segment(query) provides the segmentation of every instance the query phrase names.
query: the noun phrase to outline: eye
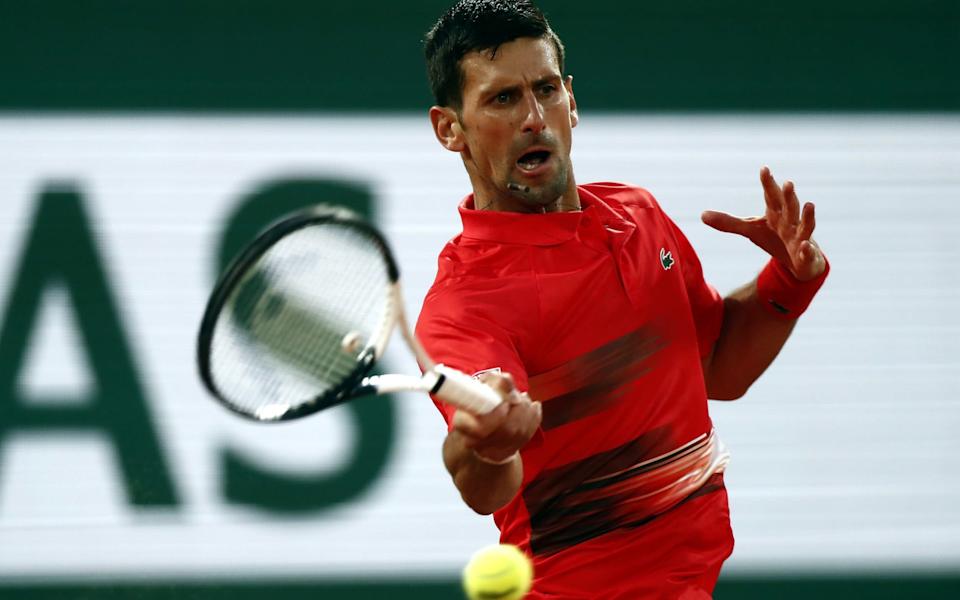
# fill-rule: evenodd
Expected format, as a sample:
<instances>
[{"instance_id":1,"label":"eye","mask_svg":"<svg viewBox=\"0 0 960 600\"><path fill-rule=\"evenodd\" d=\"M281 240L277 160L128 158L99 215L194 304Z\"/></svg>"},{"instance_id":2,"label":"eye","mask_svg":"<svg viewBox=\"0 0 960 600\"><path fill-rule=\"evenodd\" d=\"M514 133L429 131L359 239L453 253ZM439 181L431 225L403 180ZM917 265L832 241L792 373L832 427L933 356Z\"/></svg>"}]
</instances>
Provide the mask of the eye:
<instances>
[{"instance_id":1,"label":"eye","mask_svg":"<svg viewBox=\"0 0 960 600\"><path fill-rule=\"evenodd\" d=\"M504 92L497 94L494 98L494 103L504 105L509 103L512 97L509 92Z\"/></svg>"},{"instance_id":2,"label":"eye","mask_svg":"<svg viewBox=\"0 0 960 600\"><path fill-rule=\"evenodd\" d=\"M557 91L557 86L554 84L544 84L540 89L541 94L545 96L551 95Z\"/></svg>"}]
</instances>

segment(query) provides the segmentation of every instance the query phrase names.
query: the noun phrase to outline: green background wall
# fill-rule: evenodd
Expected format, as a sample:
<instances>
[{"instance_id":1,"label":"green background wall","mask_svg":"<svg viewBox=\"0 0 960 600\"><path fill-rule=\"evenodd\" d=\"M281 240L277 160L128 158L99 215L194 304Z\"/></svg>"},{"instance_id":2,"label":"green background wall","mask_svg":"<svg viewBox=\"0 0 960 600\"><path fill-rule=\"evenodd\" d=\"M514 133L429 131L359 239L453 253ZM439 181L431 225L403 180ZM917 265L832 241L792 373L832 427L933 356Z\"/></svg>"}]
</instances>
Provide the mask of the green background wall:
<instances>
[{"instance_id":1,"label":"green background wall","mask_svg":"<svg viewBox=\"0 0 960 600\"><path fill-rule=\"evenodd\" d=\"M96 0L87 2L5 2L0 23L0 110L143 110L276 111L422 110L429 102L418 41L448 2L441 0L351 2L223 0L180 2ZM569 48L569 71L575 75L580 106L588 110L923 110L960 110L960 77L955 76L960 49L960 4L954 0L793 0L775 3L762 0L674 0L670 2L571 1L545 0L541 4Z\"/></svg>"}]
</instances>

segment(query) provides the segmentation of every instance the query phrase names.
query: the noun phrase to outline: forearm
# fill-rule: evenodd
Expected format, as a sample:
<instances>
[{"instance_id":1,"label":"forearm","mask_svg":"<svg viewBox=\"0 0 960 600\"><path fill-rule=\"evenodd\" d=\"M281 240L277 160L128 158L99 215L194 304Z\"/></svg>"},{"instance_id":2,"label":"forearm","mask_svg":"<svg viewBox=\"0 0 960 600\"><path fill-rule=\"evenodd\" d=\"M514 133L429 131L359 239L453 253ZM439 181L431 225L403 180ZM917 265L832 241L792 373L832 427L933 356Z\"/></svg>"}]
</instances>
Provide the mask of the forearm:
<instances>
[{"instance_id":1,"label":"forearm","mask_svg":"<svg viewBox=\"0 0 960 600\"><path fill-rule=\"evenodd\" d=\"M719 230L744 236L772 257L758 277L725 298L721 331L710 355L702 361L708 397L716 399L735 399L741 397L774 360L793 330L797 318L803 314L829 273L829 263L812 237L816 222L814 204L807 202L801 207L793 183L788 181L782 187L775 181L768 167L762 167L760 175L766 207L763 217L740 218L714 211L705 211L702 216L704 223Z\"/></svg>"},{"instance_id":2,"label":"forearm","mask_svg":"<svg viewBox=\"0 0 960 600\"><path fill-rule=\"evenodd\" d=\"M443 455L444 463L464 501L471 509L480 514L490 514L506 505L519 491L523 476L522 461L518 456L504 465L490 464L479 459L472 450L466 447L464 437L455 430L447 435L443 447Z\"/></svg>"},{"instance_id":3,"label":"forearm","mask_svg":"<svg viewBox=\"0 0 960 600\"><path fill-rule=\"evenodd\" d=\"M709 398L721 400L732 400L743 396L754 381L759 378L776 357L793 330L796 320L779 318L773 315L764 308L758 298L756 279L730 294L724 300L723 324L712 354L704 364L704 374Z\"/></svg>"}]
</instances>

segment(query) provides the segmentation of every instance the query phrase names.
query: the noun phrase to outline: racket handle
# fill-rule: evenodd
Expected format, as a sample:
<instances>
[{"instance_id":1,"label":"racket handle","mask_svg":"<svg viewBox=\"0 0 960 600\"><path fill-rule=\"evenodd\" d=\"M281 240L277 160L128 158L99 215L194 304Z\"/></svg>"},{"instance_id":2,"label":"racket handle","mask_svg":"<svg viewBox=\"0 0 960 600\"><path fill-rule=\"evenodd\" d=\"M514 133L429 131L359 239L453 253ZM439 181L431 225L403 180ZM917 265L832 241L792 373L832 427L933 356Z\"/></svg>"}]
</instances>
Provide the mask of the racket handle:
<instances>
[{"instance_id":1,"label":"racket handle","mask_svg":"<svg viewBox=\"0 0 960 600\"><path fill-rule=\"evenodd\" d=\"M435 366L433 370L438 376L438 380L430 392L445 402L474 414L486 414L495 408L502 402L502 398L495 390L476 379L460 371L440 364Z\"/></svg>"}]
</instances>

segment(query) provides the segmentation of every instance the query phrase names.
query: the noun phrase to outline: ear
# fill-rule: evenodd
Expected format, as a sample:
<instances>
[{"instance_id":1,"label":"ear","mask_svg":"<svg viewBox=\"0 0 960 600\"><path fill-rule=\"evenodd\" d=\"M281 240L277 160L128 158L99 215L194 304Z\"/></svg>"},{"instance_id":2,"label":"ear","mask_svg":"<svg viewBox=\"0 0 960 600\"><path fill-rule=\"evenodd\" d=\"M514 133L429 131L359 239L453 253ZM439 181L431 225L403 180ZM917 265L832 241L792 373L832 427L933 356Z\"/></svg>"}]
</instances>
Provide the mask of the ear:
<instances>
[{"instance_id":1,"label":"ear","mask_svg":"<svg viewBox=\"0 0 960 600\"><path fill-rule=\"evenodd\" d=\"M576 127L579 121L579 119L575 97L573 91L572 83L573 79L572 75L568 75L563 82L569 97L570 113L570 118L571 128Z\"/></svg>"},{"instance_id":2,"label":"ear","mask_svg":"<svg viewBox=\"0 0 960 600\"><path fill-rule=\"evenodd\" d=\"M442 146L453 152L462 152L466 146L463 134L463 129L459 122L457 114L454 109L435 105L430 108L429 115L434 131L436 137Z\"/></svg>"}]
</instances>

